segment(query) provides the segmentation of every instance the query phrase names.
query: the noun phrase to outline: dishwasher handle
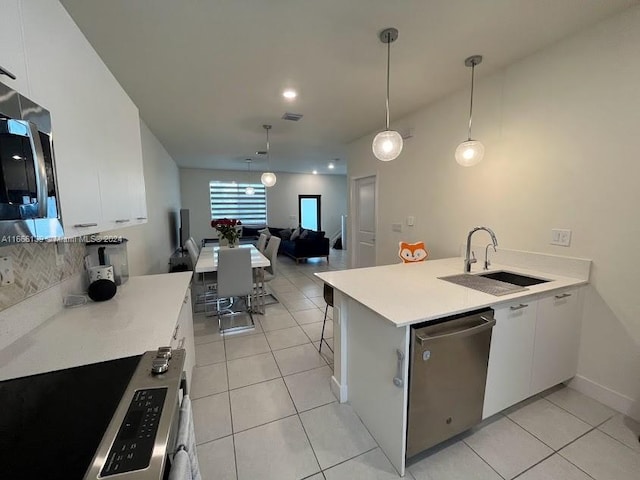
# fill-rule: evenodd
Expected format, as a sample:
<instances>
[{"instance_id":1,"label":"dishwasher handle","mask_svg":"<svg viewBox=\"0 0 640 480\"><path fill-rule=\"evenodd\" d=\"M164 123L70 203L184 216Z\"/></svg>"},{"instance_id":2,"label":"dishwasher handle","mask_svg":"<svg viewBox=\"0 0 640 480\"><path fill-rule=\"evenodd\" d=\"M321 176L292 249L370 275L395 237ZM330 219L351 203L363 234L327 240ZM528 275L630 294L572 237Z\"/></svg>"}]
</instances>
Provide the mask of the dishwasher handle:
<instances>
[{"instance_id":1,"label":"dishwasher handle","mask_svg":"<svg viewBox=\"0 0 640 480\"><path fill-rule=\"evenodd\" d=\"M484 323L468 328L462 328L458 330L437 335L421 335L419 331L415 333L417 343L422 346L425 342L445 338L457 338L464 337L476 334L492 328L497 321L493 318L488 318L484 316L480 316L480 319L484 320Z\"/></svg>"}]
</instances>

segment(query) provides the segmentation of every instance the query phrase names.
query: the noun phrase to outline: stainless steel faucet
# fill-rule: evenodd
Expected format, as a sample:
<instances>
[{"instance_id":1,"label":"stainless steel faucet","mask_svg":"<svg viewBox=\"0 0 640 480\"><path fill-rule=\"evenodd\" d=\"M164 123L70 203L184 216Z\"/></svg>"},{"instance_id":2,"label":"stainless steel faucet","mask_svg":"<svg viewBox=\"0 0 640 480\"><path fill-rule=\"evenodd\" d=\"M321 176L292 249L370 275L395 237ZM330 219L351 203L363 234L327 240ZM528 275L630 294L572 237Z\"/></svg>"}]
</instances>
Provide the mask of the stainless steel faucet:
<instances>
[{"instance_id":1,"label":"stainless steel faucet","mask_svg":"<svg viewBox=\"0 0 640 480\"><path fill-rule=\"evenodd\" d=\"M474 255L472 259L471 252L471 239L473 235L476 231L483 230L489 233L493 242L494 250L498 245L497 239L494 232L490 228L482 226L477 226L470 231L467 238L465 263L464 264L464 272L468 274L471 270L471 264L477 262Z\"/></svg>"},{"instance_id":2,"label":"stainless steel faucet","mask_svg":"<svg viewBox=\"0 0 640 480\"><path fill-rule=\"evenodd\" d=\"M491 264L488 255L488 251L489 247L493 247L495 253L496 251L497 253L496 246L491 243L488 243L485 248L485 257L483 270L488 270L488 269Z\"/></svg>"}]
</instances>

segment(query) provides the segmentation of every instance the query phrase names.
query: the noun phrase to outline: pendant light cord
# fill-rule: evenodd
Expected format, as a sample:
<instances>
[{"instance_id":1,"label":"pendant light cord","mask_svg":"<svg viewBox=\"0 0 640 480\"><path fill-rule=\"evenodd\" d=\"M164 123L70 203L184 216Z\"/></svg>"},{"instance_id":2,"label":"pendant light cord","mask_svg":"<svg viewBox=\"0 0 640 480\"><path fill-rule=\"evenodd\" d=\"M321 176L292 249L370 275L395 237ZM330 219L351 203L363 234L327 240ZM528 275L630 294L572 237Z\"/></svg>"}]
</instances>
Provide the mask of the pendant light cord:
<instances>
[{"instance_id":1,"label":"pendant light cord","mask_svg":"<svg viewBox=\"0 0 640 480\"><path fill-rule=\"evenodd\" d=\"M473 61L471 66L472 68L471 90L470 99L470 111L469 116L468 135L468 139L470 142L471 138L472 119L473 105L474 83L474 72L476 63L477 62Z\"/></svg>"},{"instance_id":2,"label":"pendant light cord","mask_svg":"<svg viewBox=\"0 0 640 480\"><path fill-rule=\"evenodd\" d=\"M390 54L391 36L391 32L387 32L387 45L388 49L387 62L387 74L386 83L387 81L386 90L386 130L389 131L390 118L389 109L390 75Z\"/></svg>"}]
</instances>

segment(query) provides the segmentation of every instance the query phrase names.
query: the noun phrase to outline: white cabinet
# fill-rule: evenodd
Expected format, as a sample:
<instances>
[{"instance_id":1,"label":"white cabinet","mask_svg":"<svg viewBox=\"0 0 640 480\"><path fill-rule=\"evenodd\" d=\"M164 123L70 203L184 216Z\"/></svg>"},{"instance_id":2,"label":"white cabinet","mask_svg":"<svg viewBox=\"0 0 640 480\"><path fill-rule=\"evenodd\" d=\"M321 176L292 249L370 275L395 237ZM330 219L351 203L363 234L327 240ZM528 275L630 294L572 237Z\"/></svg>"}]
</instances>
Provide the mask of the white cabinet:
<instances>
[{"instance_id":1,"label":"white cabinet","mask_svg":"<svg viewBox=\"0 0 640 480\"><path fill-rule=\"evenodd\" d=\"M495 317L496 323L493 329L488 367L483 414L484 419L524 399L529 396L535 336L537 301L526 301L495 307Z\"/></svg>"},{"instance_id":2,"label":"white cabinet","mask_svg":"<svg viewBox=\"0 0 640 480\"><path fill-rule=\"evenodd\" d=\"M14 81L7 75L0 75L0 81L24 95L29 96L29 90L28 86L24 47L22 34L19 4L19 0L0 0L0 66L9 71L17 77Z\"/></svg>"},{"instance_id":3,"label":"white cabinet","mask_svg":"<svg viewBox=\"0 0 640 480\"><path fill-rule=\"evenodd\" d=\"M483 412L484 419L527 398L571 378L576 374L580 339L581 317L579 289L574 289L548 294L541 297L503 306L495 307L496 324L493 329Z\"/></svg>"},{"instance_id":4,"label":"white cabinet","mask_svg":"<svg viewBox=\"0 0 640 480\"><path fill-rule=\"evenodd\" d=\"M130 187L133 183L144 185L139 118L137 109L59 2L44 0L32 0L20 3L26 60L31 98L51 112L59 192L65 236L70 237L106 231L144 222L132 217L134 195ZM140 203L139 195L134 202Z\"/></svg>"},{"instance_id":5,"label":"white cabinet","mask_svg":"<svg viewBox=\"0 0 640 480\"><path fill-rule=\"evenodd\" d=\"M538 303L531 385L531 396L569 379L575 375L577 370L578 354L581 328L578 289L572 289L540 299Z\"/></svg>"},{"instance_id":6,"label":"white cabinet","mask_svg":"<svg viewBox=\"0 0 640 480\"><path fill-rule=\"evenodd\" d=\"M170 344L172 348L184 348L186 352L186 356L184 368L187 375L188 385L190 389L193 370L195 363L195 350L193 324L192 307L191 303L190 288L185 296L178 320L171 339Z\"/></svg>"}]
</instances>

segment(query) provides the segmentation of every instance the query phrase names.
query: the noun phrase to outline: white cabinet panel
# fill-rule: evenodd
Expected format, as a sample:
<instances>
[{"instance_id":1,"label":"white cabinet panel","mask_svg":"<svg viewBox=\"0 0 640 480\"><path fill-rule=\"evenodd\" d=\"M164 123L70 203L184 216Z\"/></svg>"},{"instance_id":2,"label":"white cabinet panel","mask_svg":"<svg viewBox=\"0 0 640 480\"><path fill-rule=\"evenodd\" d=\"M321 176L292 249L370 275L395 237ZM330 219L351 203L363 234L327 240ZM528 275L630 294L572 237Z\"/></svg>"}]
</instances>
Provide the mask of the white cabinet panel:
<instances>
[{"instance_id":1,"label":"white cabinet panel","mask_svg":"<svg viewBox=\"0 0 640 480\"><path fill-rule=\"evenodd\" d=\"M186 354L184 369L187 375L188 386L191 388L191 381L194 365L195 367L195 348L193 326L192 306L191 302L190 289L186 293L183 304L170 344L172 348L185 348Z\"/></svg>"},{"instance_id":2,"label":"white cabinet panel","mask_svg":"<svg viewBox=\"0 0 640 480\"><path fill-rule=\"evenodd\" d=\"M14 74L17 80L13 80L9 77L5 75L0 75L0 81L6 85L29 97L30 93L27 78L27 72L25 60L25 55L21 23L21 18L19 4L19 0L0 0L0 66Z\"/></svg>"},{"instance_id":3,"label":"white cabinet panel","mask_svg":"<svg viewBox=\"0 0 640 480\"><path fill-rule=\"evenodd\" d=\"M67 237L110 230L134 224L132 217L131 175L142 175L141 143L138 110L106 67L59 2L40 0L21 2L22 10L26 60L32 99L51 111L62 217ZM135 180L144 184L143 176Z\"/></svg>"},{"instance_id":4,"label":"white cabinet panel","mask_svg":"<svg viewBox=\"0 0 640 480\"><path fill-rule=\"evenodd\" d=\"M529 396L534 345L537 301L525 301L495 308L495 315L496 323L493 329L483 412L484 419L524 399Z\"/></svg>"},{"instance_id":5,"label":"white cabinet panel","mask_svg":"<svg viewBox=\"0 0 640 480\"><path fill-rule=\"evenodd\" d=\"M530 395L533 395L571 378L576 374L580 336L580 314L578 292L577 288L540 299L538 305L535 338L535 345Z\"/></svg>"}]
</instances>

